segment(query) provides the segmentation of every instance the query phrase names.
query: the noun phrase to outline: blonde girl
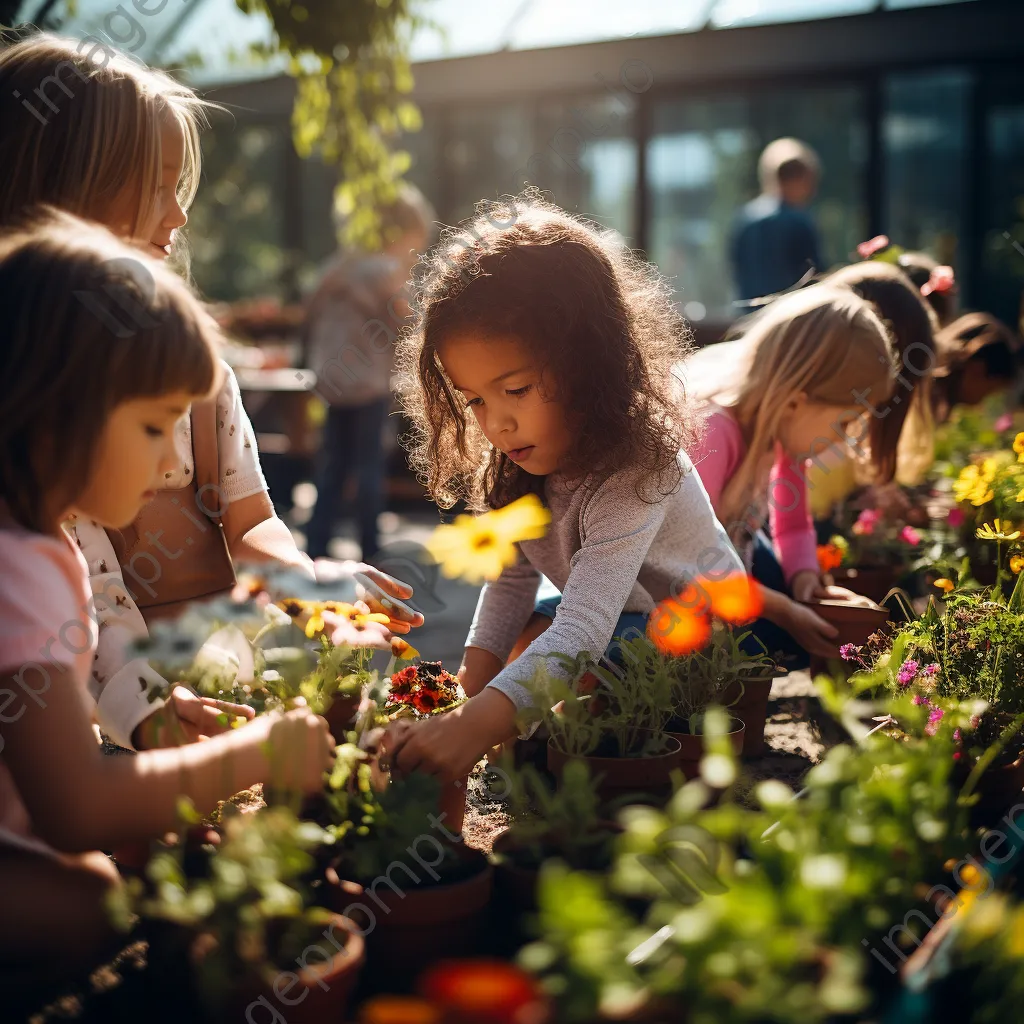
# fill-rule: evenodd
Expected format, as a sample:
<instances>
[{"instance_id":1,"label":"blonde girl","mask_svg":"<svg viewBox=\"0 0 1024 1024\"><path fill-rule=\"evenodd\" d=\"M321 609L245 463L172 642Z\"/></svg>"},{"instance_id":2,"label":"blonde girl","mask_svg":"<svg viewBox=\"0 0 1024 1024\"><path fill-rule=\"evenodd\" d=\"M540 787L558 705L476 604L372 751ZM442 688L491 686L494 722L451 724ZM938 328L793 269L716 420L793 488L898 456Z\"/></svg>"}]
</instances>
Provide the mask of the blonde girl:
<instances>
[{"instance_id":1,"label":"blonde girl","mask_svg":"<svg viewBox=\"0 0 1024 1024\"><path fill-rule=\"evenodd\" d=\"M831 452L878 458L867 446L869 411L884 404L892 394L896 369L890 336L872 307L849 290L816 285L778 299L749 324L741 340L710 346L686 362L679 370L692 396L704 403L705 431L692 456L717 514L755 577L764 585L764 617L753 630L769 649L802 663L808 655L836 656L835 630L803 602L827 596L852 599L850 592L829 586L818 567L815 535L807 504L807 473L810 463L823 467L822 456ZM761 530L767 520L771 531L771 545Z\"/></svg>"},{"instance_id":2,"label":"blonde girl","mask_svg":"<svg viewBox=\"0 0 1024 1024\"><path fill-rule=\"evenodd\" d=\"M19 223L36 204L47 203L99 222L160 260L177 248L200 177L200 130L205 124L204 104L191 89L93 40L80 43L43 34L20 42L0 53L0 227ZM139 677L151 688L163 683L148 664L125 655L127 642L147 631L138 603L145 600L158 570L160 586L192 598L208 596L207 567L184 543L168 548L159 534L138 519L126 533L138 540L139 574L125 590L126 602L117 621L102 628L93 680L100 725L116 742L131 749L152 746L160 735L195 739L216 728L216 722L185 689L176 690L168 706L149 703ZM314 574L314 564L297 548L289 530L275 513L260 466L255 438L232 371L223 363L209 430L218 478L212 498L200 496L202 512L217 512L231 560L276 560ZM95 590L125 583L115 548L102 525L80 517L74 525L74 536L88 564ZM190 487L197 468L189 418L176 425L177 462L165 474L163 488ZM408 599L411 589L370 569L385 592ZM377 626L355 639L385 647L390 634ZM369 567L319 563L326 574L335 578ZM191 510L197 536L210 537L210 524ZM391 609L393 630L408 631L399 613ZM108 312L120 323L131 313L114 305Z\"/></svg>"},{"instance_id":3,"label":"blonde girl","mask_svg":"<svg viewBox=\"0 0 1024 1024\"><path fill-rule=\"evenodd\" d=\"M116 598L91 595L87 563L61 525L72 512L114 528L129 523L175 463L174 426L192 402L220 385L215 330L182 282L156 262L124 246L107 232L62 214L34 228L0 237L0 290L6 299L0 325L0 568L0 907L0 984L7 1004L23 986L84 970L100 956L110 938L102 898L118 880L109 860L99 850L159 836L175 827L178 799L188 797L202 814L232 793L272 777L303 792L316 790L331 759L333 745L325 722L304 708L283 716L267 716L202 744L117 758L103 756L92 729L93 704L87 692L96 644L96 623L113 614ZM149 325L118 335L90 310L86 297L113 293L134 304Z\"/></svg>"}]
</instances>

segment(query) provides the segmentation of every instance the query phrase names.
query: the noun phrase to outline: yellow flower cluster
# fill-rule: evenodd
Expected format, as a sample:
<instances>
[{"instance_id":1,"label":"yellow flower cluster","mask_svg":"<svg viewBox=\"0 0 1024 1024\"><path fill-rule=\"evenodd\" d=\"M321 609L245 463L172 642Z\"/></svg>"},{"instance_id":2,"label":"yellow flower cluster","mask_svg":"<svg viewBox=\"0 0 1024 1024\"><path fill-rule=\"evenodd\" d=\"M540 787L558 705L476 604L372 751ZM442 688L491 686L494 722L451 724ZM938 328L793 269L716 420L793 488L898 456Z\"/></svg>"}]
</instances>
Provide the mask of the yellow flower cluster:
<instances>
[{"instance_id":1,"label":"yellow flower cluster","mask_svg":"<svg viewBox=\"0 0 1024 1024\"><path fill-rule=\"evenodd\" d=\"M389 616L379 613L365 612L353 605L341 602L318 602L293 599L279 601L277 605L302 627L307 637L311 638L327 631L329 624L325 621L324 613L346 618L357 628L371 622L390 624Z\"/></svg>"},{"instance_id":2,"label":"yellow flower cluster","mask_svg":"<svg viewBox=\"0 0 1024 1024\"><path fill-rule=\"evenodd\" d=\"M984 460L981 465L971 464L964 467L953 486L954 497L958 503L967 501L976 506L981 506L994 499L993 485L998 471L997 459L990 457Z\"/></svg>"}]
</instances>

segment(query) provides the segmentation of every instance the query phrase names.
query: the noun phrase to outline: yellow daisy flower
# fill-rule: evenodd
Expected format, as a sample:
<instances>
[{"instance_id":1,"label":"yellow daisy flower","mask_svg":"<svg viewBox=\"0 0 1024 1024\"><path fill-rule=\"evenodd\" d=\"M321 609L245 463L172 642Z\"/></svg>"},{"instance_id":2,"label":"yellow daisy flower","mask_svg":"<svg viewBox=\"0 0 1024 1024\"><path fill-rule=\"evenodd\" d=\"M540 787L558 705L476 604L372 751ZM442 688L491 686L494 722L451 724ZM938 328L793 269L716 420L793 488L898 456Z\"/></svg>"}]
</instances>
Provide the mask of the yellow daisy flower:
<instances>
[{"instance_id":1,"label":"yellow daisy flower","mask_svg":"<svg viewBox=\"0 0 1024 1024\"><path fill-rule=\"evenodd\" d=\"M542 537L551 519L550 513L535 494L529 494L504 507L478 516L459 515L454 523L438 526L426 543L427 553L439 564L444 575L453 578L460 577L471 584L496 579L505 567L514 564L517 559L516 544L520 541Z\"/></svg>"},{"instance_id":2,"label":"yellow daisy flower","mask_svg":"<svg viewBox=\"0 0 1024 1024\"><path fill-rule=\"evenodd\" d=\"M1018 456L1018 461L1024 461L1024 432L1021 432L1016 435L1012 445L1013 450Z\"/></svg>"},{"instance_id":3,"label":"yellow daisy flower","mask_svg":"<svg viewBox=\"0 0 1024 1024\"><path fill-rule=\"evenodd\" d=\"M1004 542L1011 542L1020 538L1021 534L1020 530L1011 531L1012 523L996 518L992 525L984 524L976 531L976 539Z\"/></svg>"}]
</instances>

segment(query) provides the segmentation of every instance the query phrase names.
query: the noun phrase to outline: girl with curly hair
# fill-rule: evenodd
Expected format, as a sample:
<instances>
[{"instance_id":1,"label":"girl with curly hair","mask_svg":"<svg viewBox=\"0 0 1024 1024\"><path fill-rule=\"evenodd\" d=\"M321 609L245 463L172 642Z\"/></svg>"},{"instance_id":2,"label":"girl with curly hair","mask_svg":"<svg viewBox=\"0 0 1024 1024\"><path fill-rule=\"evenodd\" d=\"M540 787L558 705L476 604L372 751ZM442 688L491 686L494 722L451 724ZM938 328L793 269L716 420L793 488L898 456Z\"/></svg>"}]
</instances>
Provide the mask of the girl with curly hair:
<instances>
[{"instance_id":1,"label":"girl with curly hair","mask_svg":"<svg viewBox=\"0 0 1024 1024\"><path fill-rule=\"evenodd\" d=\"M531 700L522 683L559 654L600 653L629 626L643 627L656 602L673 594L695 576L740 571L738 559L684 450L694 443L693 419L671 367L687 350L687 328L672 305L665 282L613 233L583 222L529 193L503 206L483 207L474 219L444 236L430 257L417 301L418 324L400 345L401 393L415 427L411 457L435 501L446 508L463 498L475 509L499 508L530 492L540 495L553 514L546 536L520 543L520 560L482 590L459 675L470 701L450 714L422 723L395 723L386 742L393 762L405 771L418 768L455 779L466 773L486 749L512 736L517 712ZM542 574L561 593L537 603Z\"/></svg>"}]
</instances>

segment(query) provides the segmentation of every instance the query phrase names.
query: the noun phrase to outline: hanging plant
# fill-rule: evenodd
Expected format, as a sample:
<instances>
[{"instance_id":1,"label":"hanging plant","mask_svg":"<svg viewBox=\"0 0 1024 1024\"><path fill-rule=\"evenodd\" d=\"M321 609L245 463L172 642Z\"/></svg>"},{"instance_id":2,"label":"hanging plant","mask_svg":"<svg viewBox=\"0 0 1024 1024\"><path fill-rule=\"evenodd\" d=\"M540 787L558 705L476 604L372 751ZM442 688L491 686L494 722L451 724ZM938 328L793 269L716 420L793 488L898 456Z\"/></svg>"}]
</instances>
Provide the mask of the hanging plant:
<instances>
[{"instance_id":1,"label":"hanging plant","mask_svg":"<svg viewBox=\"0 0 1024 1024\"><path fill-rule=\"evenodd\" d=\"M273 24L277 54L289 54L289 72L296 80L297 90L292 115L293 144L301 157L317 155L340 170L334 205L341 220L343 244L374 251L391 240L383 237L378 211L398 199L398 187L411 162L408 152L393 148L401 133L420 129L420 110L409 100L413 79L408 54L412 30L424 22L412 13L410 0L306 0L302 4L281 0L236 0L237 6L247 14L264 12Z\"/></svg>"}]
</instances>

